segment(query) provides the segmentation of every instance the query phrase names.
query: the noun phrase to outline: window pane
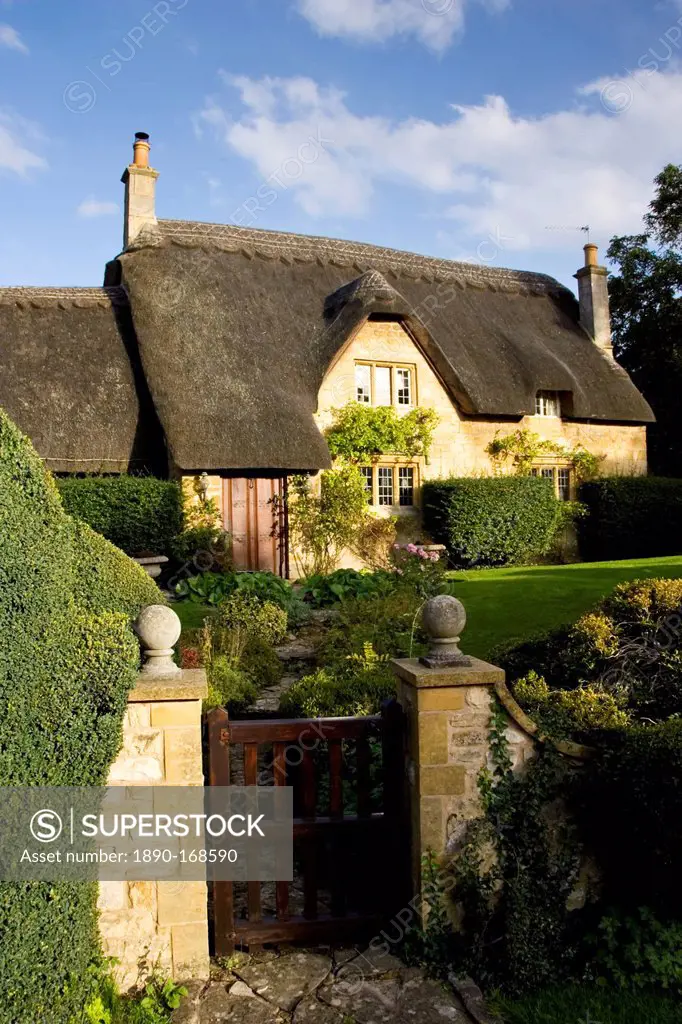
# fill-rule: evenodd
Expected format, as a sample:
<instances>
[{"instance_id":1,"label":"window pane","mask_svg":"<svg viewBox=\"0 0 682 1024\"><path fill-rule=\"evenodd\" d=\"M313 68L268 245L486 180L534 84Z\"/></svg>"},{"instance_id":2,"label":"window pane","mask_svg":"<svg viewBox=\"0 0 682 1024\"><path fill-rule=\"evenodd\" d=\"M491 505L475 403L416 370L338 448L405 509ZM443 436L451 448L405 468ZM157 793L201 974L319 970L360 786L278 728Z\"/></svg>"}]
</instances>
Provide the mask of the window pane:
<instances>
[{"instance_id":1,"label":"window pane","mask_svg":"<svg viewBox=\"0 0 682 1024\"><path fill-rule=\"evenodd\" d=\"M536 396L536 402L535 407L536 415L558 417L561 415L560 397L558 392L544 391L539 391Z\"/></svg>"},{"instance_id":2,"label":"window pane","mask_svg":"<svg viewBox=\"0 0 682 1024\"><path fill-rule=\"evenodd\" d=\"M367 467L360 467L360 472L363 478L364 485L367 496L367 501L370 506L373 502L373 470L371 466Z\"/></svg>"},{"instance_id":3,"label":"window pane","mask_svg":"<svg viewBox=\"0 0 682 1024\"><path fill-rule=\"evenodd\" d=\"M539 470L536 468L532 468L531 471L531 476L537 478L539 475Z\"/></svg>"},{"instance_id":4,"label":"window pane","mask_svg":"<svg viewBox=\"0 0 682 1024\"><path fill-rule=\"evenodd\" d=\"M371 366L360 364L356 364L355 371L356 393L357 401L366 404L371 404Z\"/></svg>"},{"instance_id":5,"label":"window pane","mask_svg":"<svg viewBox=\"0 0 682 1024\"><path fill-rule=\"evenodd\" d=\"M541 473L542 477L547 479L554 480L554 468L542 468Z\"/></svg>"},{"instance_id":6,"label":"window pane","mask_svg":"<svg viewBox=\"0 0 682 1024\"><path fill-rule=\"evenodd\" d=\"M391 367L375 366L375 389L374 404L378 406L389 406L392 404L391 397Z\"/></svg>"},{"instance_id":7,"label":"window pane","mask_svg":"<svg viewBox=\"0 0 682 1024\"><path fill-rule=\"evenodd\" d=\"M559 468L557 472L558 495L561 501L570 501L570 486L571 482L570 477L570 470L567 468Z\"/></svg>"},{"instance_id":8,"label":"window pane","mask_svg":"<svg viewBox=\"0 0 682 1024\"><path fill-rule=\"evenodd\" d=\"M378 497L379 505L393 505L393 467L378 467Z\"/></svg>"},{"instance_id":9,"label":"window pane","mask_svg":"<svg viewBox=\"0 0 682 1024\"><path fill-rule=\"evenodd\" d=\"M400 506L413 506L414 502L414 469L411 467L399 467L399 502Z\"/></svg>"},{"instance_id":10,"label":"window pane","mask_svg":"<svg viewBox=\"0 0 682 1024\"><path fill-rule=\"evenodd\" d=\"M397 405L410 406L412 402L411 370L399 367L396 371L397 399Z\"/></svg>"}]
</instances>

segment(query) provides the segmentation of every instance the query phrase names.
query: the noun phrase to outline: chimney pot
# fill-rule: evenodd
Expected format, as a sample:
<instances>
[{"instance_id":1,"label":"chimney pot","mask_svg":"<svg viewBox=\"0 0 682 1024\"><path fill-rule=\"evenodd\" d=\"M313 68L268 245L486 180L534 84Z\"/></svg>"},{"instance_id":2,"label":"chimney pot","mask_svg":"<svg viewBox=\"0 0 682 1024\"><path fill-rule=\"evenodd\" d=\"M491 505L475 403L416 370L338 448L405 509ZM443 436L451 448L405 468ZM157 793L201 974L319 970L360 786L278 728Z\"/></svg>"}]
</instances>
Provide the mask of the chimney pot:
<instances>
[{"instance_id":1,"label":"chimney pot","mask_svg":"<svg viewBox=\"0 0 682 1024\"><path fill-rule=\"evenodd\" d=\"M135 141L133 147L134 153L133 166L146 169L149 165L149 154L150 150L149 135L143 132L137 132L135 135Z\"/></svg>"},{"instance_id":2,"label":"chimney pot","mask_svg":"<svg viewBox=\"0 0 682 1024\"><path fill-rule=\"evenodd\" d=\"M584 246L585 260L585 266L598 266L598 246L593 243L589 243Z\"/></svg>"}]
</instances>

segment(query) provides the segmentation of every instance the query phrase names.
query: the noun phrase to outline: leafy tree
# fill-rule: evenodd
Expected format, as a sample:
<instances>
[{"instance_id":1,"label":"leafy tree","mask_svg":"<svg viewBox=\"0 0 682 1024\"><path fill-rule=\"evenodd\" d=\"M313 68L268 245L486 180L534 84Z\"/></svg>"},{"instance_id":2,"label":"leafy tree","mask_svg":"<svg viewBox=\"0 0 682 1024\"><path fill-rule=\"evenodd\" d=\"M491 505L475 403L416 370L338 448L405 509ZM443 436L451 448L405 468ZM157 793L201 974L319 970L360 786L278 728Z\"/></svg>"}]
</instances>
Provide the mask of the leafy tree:
<instances>
[{"instance_id":1,"label":"leafy tree","mask_svg":"<svg viewBox=\"0 0 682 1024\"><path fill-rule=\"evenodd\" d=\"M646 231L637 235L613 237L607 254L609 259L618 266L619 273L612 276L609 281L615 354L651 405L658 421L649 428L649 460L652 471L661 475L682 476L682 438L679 409L682 390L682 166L667 165L655 180L656 192L645 218Z\"/></svg>"}]
</instances>

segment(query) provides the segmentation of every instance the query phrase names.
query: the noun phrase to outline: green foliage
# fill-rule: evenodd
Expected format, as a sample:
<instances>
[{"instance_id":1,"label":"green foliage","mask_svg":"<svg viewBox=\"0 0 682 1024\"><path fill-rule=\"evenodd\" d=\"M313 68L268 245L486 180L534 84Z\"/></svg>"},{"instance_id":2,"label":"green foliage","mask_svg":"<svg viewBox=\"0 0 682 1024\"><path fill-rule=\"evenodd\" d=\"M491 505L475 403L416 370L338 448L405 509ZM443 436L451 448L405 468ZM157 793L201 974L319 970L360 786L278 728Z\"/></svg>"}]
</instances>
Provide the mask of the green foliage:
<instances>
[{"instance_id":1,"label":"green foliage","mask_svg":"<svg viewBox=\"0 0 682 1024\"><path fill-rule=\"evenodd\" d=\"M287 716L308 718L346 716L362 716L378 714L384 701L395 697L395 678L388 664L388 657L377 655L371 644L366 643L361 653L348 656L345 665L323 668L293 684L282 697L280 711Z\"/></svg>"},{"instance_id":2,"label":"green foliage","mask_svg":"<svg viewBox=\"0 0 682 1024\"><path fill-rule=\"evenodd\" d=\"M581 984L563 985L545 989L519 999L510 999L498 995L490 1001L490 1009L501 1014L505 1024L655 1024L680 1024L679 1002L672 997L653 993L632 993L615 990L600 986Z\"/></svg>"},{"instance_id":3,"label":"green foliage","mask_svg":"<svg viewBox=\"0 0 682 1024\"><path fill-rule=\"evenodd\" d=\"M290 540L295 560L305 577L333 571L344 548L353 546L369 515L363 480L358 469L349 465L321 472L319 479L319 494L313 490L310 477L298 476L291 479L288 506Z\"/></svg>"},{"instance_id":4,"label":"green foliage","mask_svg":"<svg viewBox=\"0 0 682 1024\"><path fill-rule=\"evenodd\" d=\"M542 478L510 476L487 478L455 478L426 482L422 488L422 502L425 527L434 539L447 547L453 563L461 567L490 566L524 563L544 554L549 550L561 520L560 502L556 499L550 481Z\"/></svg>"},{"instance_id":5,"label":"green foliage","mask_svg":"<svg viewBox=\"0 0 682 1024\"><path fill-rule=\"evenodd\" d=\"M103 785L120 743L122 719L138 667L140 650L128 620L148 598L147 585L120 553L101 542L65 514L54 482L27 440L0 411L0 728L0 786ZM98 955L96 888L90 884L1 882L0 887L0 973L4 981L0 1020L13 1024L33 1024L37 1021L64 1024L81 1011L94 982L89 967ZM125 588L122 596L116 592L119 575Z\"/></svg>"},{"instance_id":6,"label":"green foliage","mask_svg":"<svg viewBox=\"0 0 682 1024\"><path fill-rule=\"evenodd\" d=\"M293 598L292 586L289 582L270 572L261 571L257 572L227 572L221 573L205 572L180 582L175 589L179 597L197 604L220 605L233 594L238 593L252 595L263 601L269 601L285 609L289 607Z\"/></svg>"},{"instance_id":7,"label":"green foliage","mask_svg":"<svg viewBox=\"0 0 682 1024\"><path fill-rule=\"evenodd\" d=\"M652 557L679 553L679 534L682 529L682 480L669 478L640 476L632 477L621 476L600 479L583 484L580 490L580 500L589 508L589 514L579 525L580 546L583 557L588 560Z\"/></svg>"},{"instance_id":8,"label":"green foliage","mask_svg":"<svg viewBox=\"0 0 682 1024\"><path fill-rule=\"evenodd\" d=\"M641 989L658 988L675 992L682 996L682 922L662 922L647 908L640 908L632 915L609 915L601 920L595 943L596 947L595 966L600 975L616 987L624 989Z\"/></svg>"},{"instance_id":9,"label":"green foliage","mask_svg":"<svg viewBox=\"0 0 682 1024\"><path fill-rule=\"evenodd\" d=\"M619 707L629 710L637 718L660 719L682 712L682 580L648 579L621 584L590 612L584 615L571 627L559 629L543 637L497 653L499 659L513 681L533 670L545 677L551 690L572 689L591 686L611 694Z\"/></svg>"},{"instance_id":10,"label":"green foliage","mask_svg":"<svg viewBox=\"0 0 682 1024\"><path fill-rule=\"evenodd\" d=\"M153 976L147 984L143 992L122 996L109 976L103 976L100 981L97 993L86 1007L85 1018L73 1019L72 1024L170 1024L172 1012L181 1005L183 998L187 996L187 989L169 979L165 980Z\"/></svg>"},{"instance_id":11,"label":"green foliage","mask_svg":"<svg viewBox=\"0 0 682 1024\"><path fill-rule=\"evenodd\" d=\"M326 666L343 665L348 657L361 653L368 642L378 654L390 657L415 657L425 652L424 635L419 624L419 616L422 600L416 595L404 587L373 599L369 608L366 599L348 599L339 606L339 615L328 631L321 648L321 661Z\"/></svg>"},{"instance_id":12,"label":"green foliage","mask_svg":"<svg viewBox=\"0 0 682 1024\"><path fill-rule=\"evenodd\" d=\"M88 523L92 528L130 555L138 555L144 552L154 555L170 554L174 537L181 532L183 524L182 498L180 485L175 482L148 477L123 476L114 477L62 478L57 484L64 507L69 514Z\"/></svg>"},{"instance_id":13,"label":"green foliage","mask_svg":"<svg viewBox=\"0 0 682 1024\"><path fill-rule=\"evenodd\" d=\"M341 409L335 411L334 424L324 433L332 457L355 463L373 461L382 454L387 453L402 455L411 458L423 456L427 459L433 439L433 433L438 421L437 413L429 409L415 409L401 416L392 406L375 407L351 401Z\"/></svg>"},{"instance_id":14,"label":"green foliage","mask_svg":"<svg viewBox=\"0 0 682 1024\"><path fill-rule=\"evenodd\" d=\"M390 573L381 571L373 572L367 570L339 569L329 574L314 574L304 581L301 591L304 600L316 608L320 608L332 606L350 598L357 599L374 597L391 590L392 578Z\"/></svg>"},{"instance_id":15,"label":"green foliage","mask_svg":"<svg viewBox=\"0 0 682 1024\"><path fill-rule=\"evenodd\" d=\"M579 444L571 448L551 440L541 438L538 434L526 429L518 429L510 434L500 437L498 432L485 449L496 469L500 469L510 463L515 473L519 475L529 475L535 463L543 456L554 456L566 459L573 468L579 480L587 480L597 475L600 464L606 456L596 456Z\"/></svg>"},{"instance_id":16,"label":"green foliage","mask_svg":"<svg viewBox=\"0 0 682 1024\"><path fill-rule=\"evenodd\" d=\"M682 791L679 781L682 776L682 719L677 718L657 725L645 724L609 733L601 739L599 755L592 760L574 801L581 828L603 874L604 902L633 912L642 906L649 906L660 918L682 920L682 894L679 883L679 852L682 847Z\"/></svg>"},{"instance_id":17,"label":"green foliage","mask_svg":"<svg viewBox=\"0 0 682 1024\"><path fill-rule=\"evenodd\" d=\"M258 695L258 688L251 678L242 671L232 666L230 658L226 655L214 655L209 663L208 678L209 682L207 699L204 708L225 707L230 714L237 714L243 711L255 701Z\"/></svg>"},{"instance_id":18,"label":"green foliage","mask_svg":"<svg viewBox=\"0 0 682 1024\"><path fill-rule=\"evenodd\" d=\"M550 690L544 678L533 670L513 684L513 693L518 702L543 729L546 733L557 736L583 736L590 731L622 728L630 722L630 716L623 706L627 702L624 694L615 695L590 685L580 686L573 690Z\"/></svg>"},{"instance_id":19,"label":"green foliage","mask_svg":"<svg viewBox=\"0 0 682 1024\"><path fill-rule=\"evenodd\" d=\"M176 560L182 563L193 562L200 571L208 571L215 568L225 571L232 567L232 553L231 536L222 528L222 518L216 499L204 499L198 496L196 500L184 500L184 527L181 533L172 540L171 551Z\"/></svg>"},{"instance_id":20,"label":"green foliage","mask_svg":"<svg viewBox=\"0 0 682 1024\"><path fill-rule=\"evenodd\" d=\"M669 164L656 179L656 192L646 219L647 233L613 238L607 254L619 271L609 279L614 348L617 359L631 375L636 385L652 406L657 422L647 428L650 466L655 473L682 477L682 448L679 435L679 397L682 381L682 242L679 227L679 210L682 203L682 168Z\"/></svg>"},{"instance_id":21,"label":"green foliage","mask_svg":"<svg viewBox=\"0 0 682 1024\"><path fill-rule=\"evenodd\" d=\"M136 616L142 606L153 604L164 604L165 600L155 582L142 568L85 523L77 520L73 523L74 550L75 560L74 593L77 603L84 608L96 613L106 609L118 611L131 618Z\"/></svg>"}]
</instances>

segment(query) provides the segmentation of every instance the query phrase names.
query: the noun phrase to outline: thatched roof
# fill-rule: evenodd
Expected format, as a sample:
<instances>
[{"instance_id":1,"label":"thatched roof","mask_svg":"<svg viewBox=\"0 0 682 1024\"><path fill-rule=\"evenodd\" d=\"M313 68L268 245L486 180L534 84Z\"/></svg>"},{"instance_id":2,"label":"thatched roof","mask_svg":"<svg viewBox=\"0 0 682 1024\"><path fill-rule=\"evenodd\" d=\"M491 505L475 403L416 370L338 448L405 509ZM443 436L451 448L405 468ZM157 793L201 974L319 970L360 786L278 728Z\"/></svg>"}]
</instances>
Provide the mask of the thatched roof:
<instances>
[{"instance_id":1,"label":"thatched roof","mask_svg":"<svg viewBox=\"0 0 682 1024\"><path fill-rule=\"evenodd\" d=\"M30 436L55 469L83 469L98 463L121 469L137 454L140 436L152 437L154 427L145 430L147 387L174 463L182 470L319 470L330 463L328 448L313 419L321 382L341 349L370 314L399 317L434 366L463 415L514 419L534 412L537 390L570 392L574 419L643 424L653 419L650 408L622 369L593 343L578 324L578 303L570 292L548 276L447 261L346 241L183 221L160 221L157 228L145 228L131 247L108 266L105 289L0 289L1 360L0 403ZM164 445L154 433L156 449Z\"/></svg>"},{"instance_id":2,"label":"thatched roof","mask_svg":"<svg viewBox=\"0 0 682 1024\"><path fill-rule=\"evenodd\" d=\"M643 423L653 418L649 407L619 365L604 355L578 325L578 303L569 291L545 275L476 266L338 240L183 221L160 221L157 229L145 229L133 248L120 258L123 284L129 294L145 373L176 463L188 469L248 466L254 468L318 468L328 464L327 448L312 420L320 384L335 356L369 314L399 315L432 362L464 414L494 417L517 417L534 412L537 390L570 391L575 419Z\"/></svg>"},{"instance_id":3,"label":"thatched roof","mask_svg":"<svg viewBox=\"0 0 682 1024\"><path fill-rule=\"evenodd\" d=\"M159 454L163 457L163 442L155 428L153 409L145 408L145 386L137 367L127 297L119 288L0 288L0 405L30 438L48 465L55 472L114 472L157 467Z\"/></svg>"}]
</instances>

